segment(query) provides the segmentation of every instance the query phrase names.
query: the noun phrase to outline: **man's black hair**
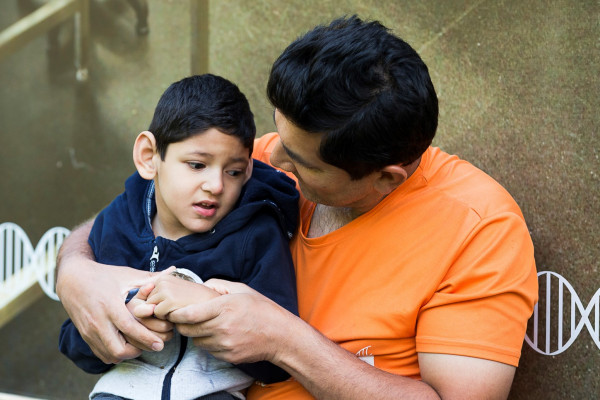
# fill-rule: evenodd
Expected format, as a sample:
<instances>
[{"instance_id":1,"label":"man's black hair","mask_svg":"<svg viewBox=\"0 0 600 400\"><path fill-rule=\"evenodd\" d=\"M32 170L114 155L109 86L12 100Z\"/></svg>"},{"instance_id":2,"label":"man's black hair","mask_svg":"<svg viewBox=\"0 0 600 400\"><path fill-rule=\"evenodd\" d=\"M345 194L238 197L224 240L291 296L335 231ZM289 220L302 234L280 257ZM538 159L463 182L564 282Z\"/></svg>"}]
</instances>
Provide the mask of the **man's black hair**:
<instances>
[{"instance_id":1,"label":"man's black hair","mask_svg":"<svg viewBox=\"0 0 600 400\"><path fill-rule=\"evenodd\" d=\"M224 78L210 74L204 74L187 77L171 84L162 95L157 104L152 121L148 129L155 137L159 154L163 161L169 144L179 142L197 134L203 133L209 129L214 128L225 134L238 137L251 154L256 133L254 118L247 100L245 96L236 85Z\"/></svg>"},{"instance_id":2,"label":"man's black hair","mask_svg":"<svg viewBox=\"0 0 600 400\"><path fill-rule=\"evenodd\" d=\"M377 21L365 22L355 16L335 20L328 26L318 26L288 46L272 67L267 87L267 95L270 101L286 118L300 129L321 135L320 156L323 161L347 171L353 179L359 179L388 165L397 164L407 165L418 159L431 143L437 129L438 113L438 100L426 66L414 49Z\"/></svg>"}]
</instances>

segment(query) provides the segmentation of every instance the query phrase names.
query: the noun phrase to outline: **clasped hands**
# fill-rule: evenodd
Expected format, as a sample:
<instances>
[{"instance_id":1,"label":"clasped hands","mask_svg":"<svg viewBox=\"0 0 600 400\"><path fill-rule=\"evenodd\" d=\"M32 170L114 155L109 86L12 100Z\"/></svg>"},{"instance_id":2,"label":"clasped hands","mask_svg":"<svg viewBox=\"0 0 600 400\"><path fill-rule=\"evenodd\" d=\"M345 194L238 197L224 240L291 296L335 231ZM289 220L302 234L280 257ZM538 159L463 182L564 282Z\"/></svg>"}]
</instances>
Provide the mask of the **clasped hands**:
<instances>
[{"instance_id":1,"label":"clasped hands","mask_svg":"<svg viewBox=\"0 0 600 400\"><path fill-rule=\"evenodd\" d=\"M288 314L273 302L244 284L217 279L212 279L202 284L185 280L170 274L172 268L159 274L152 282L142 285L137 293L127 305L128 310L141 324L154 333L163 341L172 339L174 327L180 334L192 338L194 344L203 348L219 358L232 363L260 361L269 358L270 344L265 339L265 331L262 318L257 317L258 313L264 318L265 312L271 309ZM138 348L144 348L143 344L138 342L133 338L123 334L127 342Z\"/></svg>"},{"instance_id":2,"label":"clasped hands","mask_svg":"<svg viewBox=\"0 0 600 400\"><path fill-rule=\"evenodd\" d=\"M174 268L170 268L164 273L160 273L156 280L140 287L137 293L127 304L127 308L136 319L148 329L152 331L164 341L172 339L175 322L169 319L171 313L187 306L201 304L206 301L219 296L220 293L208 286L183 279L172 274ZM189 324L201 321L181 321ZM126 339L131 343L130 338Z\"/></svg>"}]
</instances>

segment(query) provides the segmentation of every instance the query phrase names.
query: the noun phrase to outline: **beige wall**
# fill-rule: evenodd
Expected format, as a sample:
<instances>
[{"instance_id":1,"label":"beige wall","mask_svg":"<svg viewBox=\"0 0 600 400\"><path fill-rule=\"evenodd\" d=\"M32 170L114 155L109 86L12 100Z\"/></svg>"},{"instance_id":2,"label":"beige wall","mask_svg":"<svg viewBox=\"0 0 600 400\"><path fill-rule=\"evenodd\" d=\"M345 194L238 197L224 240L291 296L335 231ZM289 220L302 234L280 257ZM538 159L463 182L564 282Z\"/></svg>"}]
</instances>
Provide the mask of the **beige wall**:
<instances>
[{"instance_id":1,"label":"beige wall","mask_svg":"<svg viewBox=\"0 0 600 400\"><path fill-rule=\"evenodd\" d=\"M221 0L209 2L209 70L237 82L250 99L260 133L273 130L272 110L263 96L270 65L289 42L318 23L325 23L338 15L358 13L363 18L378 19L418 49L429 68L440 99L440 126L434 144L465 158L492 175L511 192L524 211L535 245L538 270L557 272L570 282L584 310L600 286L600 200L600 138L599 134L600 52L598 48L600 5L596 0L518 0L408 1ZM15 221L25 228L34 242L51 226L61 225L70 227L92 215L121 191L124 178L132 172L131 147L136 134L146 128L159 95L169 83L189 73L191 25L189 1L150 0L150 36L137 38L132 30L134 16L124 1L94 0L92 10L92 43L89 81L85 86L74 83L68 50L59 69L50 71L43 36L0 64L0 132L2 139L0 167L5 172L0 180L0 222ZM55 338L64 314L58 304L46 299L0 330L0 391L28 391L53 398L82 398L92 380L57 355ZM545 357L525 344L511 399L588 399L600 393L600 351L585 326L573 344L560 355ZM19 18L15 2L8 2L0 16L0 30ZM15 337L16 332L26 332L26 341Z\"/></svg>"},{"instance_id":2,"label":"beige wall","mask_svg":"<svg viewBox=\"0 0 600 400\"><path fill-rule=\"evenodd\" d=\"M570 282L584 310L600 286L600 159L599 110L600 76L600 54L598 47L600 4L594 1L480 1L265 1L232 1L211 3L210 69L233 79L248 93L257 117L259 131L272 131L271 110L263 95L270 64L290 41L316 24L326 22L338 15L358 13L363 18L378 19L416 48L428 65L440 99L440 124L434 144L467 159L497 179L513 194L525 214L535 245L538 271L555 271ZM600 393L600 351L585 326L572 346L556 357L541 355L526 344L511 399L546 398L591 398ZM557 280L552 283L552 324L557 318ZM557 329L553 327L551 351L557 351ZM540 311L540 333L545 333L545 309ZM565 303L576 298L565 291ZM570 324L564 331L565 342L569 338ZM575 315L576 324L582 320L579 309ZM540 338L540 346L545 352L545 342Z\"/></svg>"},{"instance_id":3,"label":"beige wall","mask_svg":"<svg viewBox=\"0 0 600 400\"><path fill-rule=\"evenodd\" d=\"M593 1L368 1L243 1L211 2L210 17L210 70L235 80L250 97L260 133L273 130L272 110L264 96L267 75L272 62L290 41L316 24L325 23L337 16L356 13L365 18L379 20L412 45L427 63L440 98L440 124L435 144L472 162L500 181L514 196L523 210L535 244L538 271L556 271L570 282L584 310L600 286L600 250L597 243L600 233L600 140L599 132L600 54L598 47L600 5ZM584 327L572 346L557 356L540 355L526 344L511 398L520 399L544 398L589 398L600 392L600 351ZM552 311L553 325L558 313L554 280ZM545 333L545 310L540 310L539 331ZM556 328L552 328L552 351L557 351ZM576 298L565 290L565 303ZM569 339L570 326L565 326L564 341ZM545 343L540 336L538 347L545 351ZM582 320L578 310L575 316L576 324ZM529 334L533 337L533 327L530 322ZM540 305L545 306L545 296Z\"/></svg>"}]
</instances>

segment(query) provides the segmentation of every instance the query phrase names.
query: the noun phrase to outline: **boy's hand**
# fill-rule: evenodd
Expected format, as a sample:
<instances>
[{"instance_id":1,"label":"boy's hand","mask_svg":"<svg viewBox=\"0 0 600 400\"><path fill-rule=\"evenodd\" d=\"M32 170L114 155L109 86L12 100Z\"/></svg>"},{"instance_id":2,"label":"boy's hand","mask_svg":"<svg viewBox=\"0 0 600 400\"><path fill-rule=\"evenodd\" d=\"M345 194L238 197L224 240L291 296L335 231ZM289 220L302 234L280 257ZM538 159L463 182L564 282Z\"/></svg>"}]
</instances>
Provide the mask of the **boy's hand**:
<instances>
[{"instance_id":1,"label":"boy's hand","mask_svg":"<svg viewBox=\"0 0 600 400\"><path fill-rule=\"evenodd\" d=\"M154 315L158 318L167 320L170 312L192 304L199 304L218 296L220 294L214 290L209 288L202 284L189 281L170 275L163 275L156 281L153 289L148 296L146 302L155 305L154 310Z\"/></svg>"},{"instance_id":2,"label":"boy's hand","mask_svg":"<svg viewBox=\"0 0 600 400\"><path fill-rule=\"evenodd\" d=\"M173 325L171 322L161 319L156 318L154 315L155 304L147 303L148 296L155 286L152 282L141 287L137 293L127 304L128 309L136 318L140 323L159 337L165 342L170 340L173 336ZM135 340L129 337L125 337L130 344L136 345Z\"/></svg>"}]
</instances>

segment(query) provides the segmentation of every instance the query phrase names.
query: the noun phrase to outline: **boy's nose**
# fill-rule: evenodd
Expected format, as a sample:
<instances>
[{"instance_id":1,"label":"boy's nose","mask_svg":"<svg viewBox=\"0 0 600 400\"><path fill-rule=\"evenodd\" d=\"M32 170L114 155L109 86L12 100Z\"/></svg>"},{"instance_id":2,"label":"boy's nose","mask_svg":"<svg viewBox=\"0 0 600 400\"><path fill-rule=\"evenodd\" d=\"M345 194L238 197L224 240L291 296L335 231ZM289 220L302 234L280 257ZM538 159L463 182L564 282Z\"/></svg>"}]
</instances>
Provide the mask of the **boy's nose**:
<instances>
[{"instance_id":1,"label":"boy's nose","mask_svg":"<svg viewBox=\"0 0 600 400\"><path fill-rule=\"evenodd\" d=\"M223 189L223 179L222 175L220 171L217 173L211 173L207 178L202 185L202 190L209 192L216 195L222 193Z\"/></svg>"}]
</instances>

